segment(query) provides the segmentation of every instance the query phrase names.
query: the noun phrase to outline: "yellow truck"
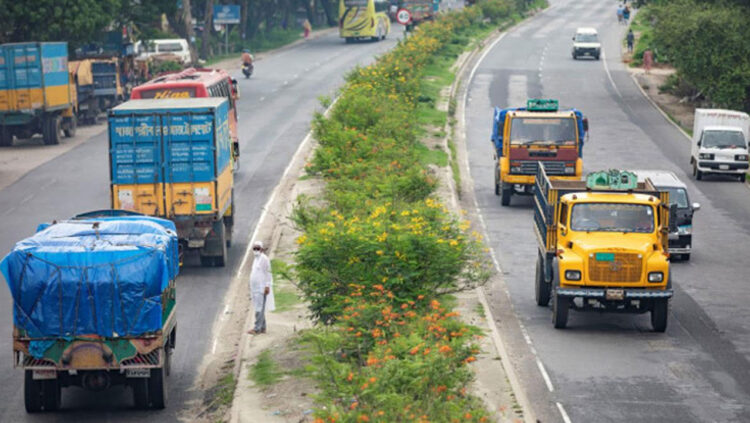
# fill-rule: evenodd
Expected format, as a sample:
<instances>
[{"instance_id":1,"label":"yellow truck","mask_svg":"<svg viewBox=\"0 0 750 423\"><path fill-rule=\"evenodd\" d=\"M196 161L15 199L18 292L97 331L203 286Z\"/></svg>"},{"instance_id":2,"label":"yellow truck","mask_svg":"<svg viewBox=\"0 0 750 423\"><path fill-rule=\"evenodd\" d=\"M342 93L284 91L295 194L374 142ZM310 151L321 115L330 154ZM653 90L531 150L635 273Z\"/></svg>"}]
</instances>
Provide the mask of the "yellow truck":
<instances>
[{"instance_id":1,"label":"yellow truck","mask_svg":"<svg viewBox=\"0 0 750 423\"><path fill-rule=\"evenodd\" d=\"M665 332L667 325L669 301L673 294L669 264L668 241L669 233L676 233L676 208L670 205L668 190L660 191L648 179L639 183L635 173L613 170L589 174L585 180L552 180L542 166L536 177L534 226L539 245L535 279L535 298L538 306L547 306L552 299L552 319L555 328L566 328L569 310L632 313L650 313L652 326L655 332Z\"/></svg>"},{"instance_id":2,"label":"yellow truck","mask_svg":"<svg viewBox=\"0 0 750 423\"><path fill-rule=\"evenodd\" d=\"M501 205L509 207L512 195L533 195L534 179L539 163L543 166L549 176L561 179L581 179L583 164L582 155L585 136L588 130L588 121L578 109L559 110L559 101L552 99L528 99L526 107L503 108L495 108L491 140L494 144L496 161L495 172L495 194L501 197Z\"/></svg>"}]
</instances>

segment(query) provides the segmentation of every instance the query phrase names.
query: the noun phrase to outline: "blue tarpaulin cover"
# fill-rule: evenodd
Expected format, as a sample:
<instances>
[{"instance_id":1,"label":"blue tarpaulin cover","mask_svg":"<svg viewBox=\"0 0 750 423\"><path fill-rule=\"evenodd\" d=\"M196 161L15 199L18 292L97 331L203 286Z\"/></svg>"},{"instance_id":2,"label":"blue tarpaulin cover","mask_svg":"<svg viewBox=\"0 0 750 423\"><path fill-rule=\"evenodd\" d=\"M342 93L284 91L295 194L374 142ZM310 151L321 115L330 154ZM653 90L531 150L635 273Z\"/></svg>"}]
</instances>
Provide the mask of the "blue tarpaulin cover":
<instances>
[{"instance_id":1,"label":"blue tarpaulin cover","mask_svg":"<svg viewBox=\"0 0 750 423\"><path fill-rule=\"evenodd\" d=\"M66 221L45 226L33 236L18 242L10 253L0 263L0 269L9 287L13 300L14 324L31 338L74 337L78 335L98 335L103 337L136 336L162 329L162 293L179 272L178 241L174 224L168 220L144 216L128 216Z\"/></svg>"}]
</instances>

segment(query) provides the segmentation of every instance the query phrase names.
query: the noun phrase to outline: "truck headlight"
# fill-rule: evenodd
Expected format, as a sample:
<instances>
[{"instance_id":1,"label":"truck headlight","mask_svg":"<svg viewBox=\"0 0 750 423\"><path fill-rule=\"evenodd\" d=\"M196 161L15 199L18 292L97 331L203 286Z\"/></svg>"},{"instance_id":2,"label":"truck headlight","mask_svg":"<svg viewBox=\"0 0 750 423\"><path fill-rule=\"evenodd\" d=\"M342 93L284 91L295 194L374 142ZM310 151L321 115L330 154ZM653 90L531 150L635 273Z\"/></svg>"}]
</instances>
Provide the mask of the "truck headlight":
<instances>
[{"instance_id":1,"label":"truck headlight","mask_svg":"<svg viewBox=\"0 0 750 423\"><path fill-rule=\"evenodd\" d=\"M577 281L581 280L581 272L576 270L566 270L565 273L565 279L568 280L573 281Z\"/></svg>"},{"instance_id":2,"label":"truck headlight","mask_svg":"<svg viewBox=\"0 0 750 423\"><path fill-rule=\"evenodd\" d=\"M521 173L521 166L513 166L511 167L510 168L510 173Z\"/></svg>"},{"instance_id":3,"label":"truck headlight","mask_svg":"<svg viewBox=\"0 0 750 423\"><path fill-rule=\"evenodd\" d=\"M690 225L681 225L683 226L678 226L678 234L681 235L690 235L692 231L692 226Z\"/></svg>"},{"instance_id":4,"label":"truck headlight","mask_svg":"<svg viewBox=\"0 0 750 423\"><path fill-rule=\"evenodd\" d=\"M712 153L699 153L699 159L712 160L714 160L714 154Z\"/></svg>"},{"instance_id":5,"label":"truck headlight","mask_svg":"<svg viewBox=\"0 0 750 423\"><path fill-rule=\"evenodd\" d=\"M567 174L574 174L575 172L575 167L567 166L566 166L564 170L564 173Z\"/></svg>"},{"instance_id":6,"label":"truck headlight","mask_svg":"<svg viewBox=\"0 0 750 423\"><path fill-rule=\"evenodd\" d=\"M662 272L650 272L648 275L648 281L651 282L655 283L662 282L663 280L663 276L664 276Z\"/></svg>"},{"instance_id":7,"label":"truck headlight","mask_svg":"<svg viewBox=\"0 0 750 423\"><path fill-rule=\"evenodd\" d=\"M746 154L738 154L740 155L735 155L735 160L738 161L748 161L748 155Z\"/></svg>"}]
</instances>

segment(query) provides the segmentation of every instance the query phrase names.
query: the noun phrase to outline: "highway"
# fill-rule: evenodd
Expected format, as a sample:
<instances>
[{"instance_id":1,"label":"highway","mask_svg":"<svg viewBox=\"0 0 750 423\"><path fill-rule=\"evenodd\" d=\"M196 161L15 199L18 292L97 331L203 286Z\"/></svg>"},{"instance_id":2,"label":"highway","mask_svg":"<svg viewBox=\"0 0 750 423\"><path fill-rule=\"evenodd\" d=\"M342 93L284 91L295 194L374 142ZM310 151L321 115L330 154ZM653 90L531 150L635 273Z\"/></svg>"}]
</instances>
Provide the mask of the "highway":
<instances>
[{"instance_id":1,"label":"highway","mask_svg":"<svg viewBox=\"0 0 750 423\"><path fill-rule=\"evenodd\" d=\"M400 25L394 25L388 38L384 42L345 44L335 32L271 54L256 63L255 74L246 81L239 71L233 71L240 82L239 129L241 148L240 169L235 178L236 215L234 239L228 266L224 268L183 267L178 282L178 341L172 360L172 372L168 381L170 402L163 412L133 410L131 390L119 387L95 394L78 388L63 389L63 410L56 413L26 414L23 402L23 372L12 367L12 328L11 301L8 289L0 289L0 381L0 422L138 421L157 418L161 421L193 420L185 411L205 394L193 388L200 364L212 341L212 326L222 308L227 288L240 263L263 207L297 148L309 131L313 112L321 109L318 99L321 95L334 96L346 72L358 64L365 64L392 47L403 36ZM39 223L69 217L84 211L109 208L109 170L106 131L91 138L64 154L40 166L0 191L0 251L9 251L16 242L32 234Z\"/></svg>"},{"instance_id":2,"label":"highway","mask_svg":"<svg viewBox=\"0 0 750 423\"><path fill-rule=\"evenodd\" d=\"M689 140L645 99L621 62L620 54L625 27L616 24L616 3L593 0L551 0L551 8L509 31L478 64L468 90L465 119L469 166L477 205L488 230L488 243L495 253L516 314L530 339L506 339L511 351L531 360L539 359L540 366L520 366L520 378L541 421L604 422L665 422L750 421L750 292L745 268L750 242L750 191L749 186L718 177L696 182L689 171ZM692 201L702 203L695 217L692 261L672 263L675 292L669 316L669 326L665 334L652 332L648 315L579 313L572 310L567 330L553 329L550 310L534 303L534 277L537 243L532 227L532 197L513 196L511 207L502 207L494 189L491 130L492 106L523 106L527 98L557 98L562 107L577 107L590 119L590 139L584 148L584 172L613 168L673 170L687 184ZM604 51L602 61L571 59L572 36L579 25L598 28ZM489 296L494 315L503 314L498 294Z\"/></svg>"}]
</instances>

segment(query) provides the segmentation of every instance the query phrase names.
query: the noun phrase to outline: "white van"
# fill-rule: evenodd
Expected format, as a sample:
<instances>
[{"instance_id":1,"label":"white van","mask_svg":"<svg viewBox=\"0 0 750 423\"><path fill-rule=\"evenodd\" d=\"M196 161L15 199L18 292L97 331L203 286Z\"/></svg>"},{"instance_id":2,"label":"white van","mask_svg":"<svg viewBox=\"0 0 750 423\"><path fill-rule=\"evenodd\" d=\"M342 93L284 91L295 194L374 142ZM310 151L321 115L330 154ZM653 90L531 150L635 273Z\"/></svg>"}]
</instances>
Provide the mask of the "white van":
<instances>
[{"instance_id":1,"label":"white van","mask_svg":"<svg viewBox=\"0 0 750 423\"><path fill-rule=\"evenodd\" d=\"M750 166L748 154L748 139L750 139L750 116L746 113L737 111L717 109L696 109L695 113L690 164L692 165L693 175L696 179L701 180L705 174L720 174L736 176L739 181L744 182L747 171Z\"/></svg>"},{"instance_id":2,"label":"white van","mask_svg":"<svg viewBox=\"0 0 750 423\"><path fill-rule=\"evenodd\" d=\"M154 40L150 40L143 43L139 41L135 44L135 48L138 53L138 57L143 59L160 54L172 54L178 56L180 60L183 64L191 64L191 56L189 46L186 39L156 39Z\"/></svg>"},{"instance_id":3,"label":"white van","mask_svg":"<svg viewBox=\"0 0 750 423\"><path fill-rule=\"evenodd\" d=\"M598 38L598 33L595 28L587 27L578 27L573 38L572 58L576 60L580 57L587 56L599 60L601 52L601 44Z\"/></svg>"}]
</instances>

